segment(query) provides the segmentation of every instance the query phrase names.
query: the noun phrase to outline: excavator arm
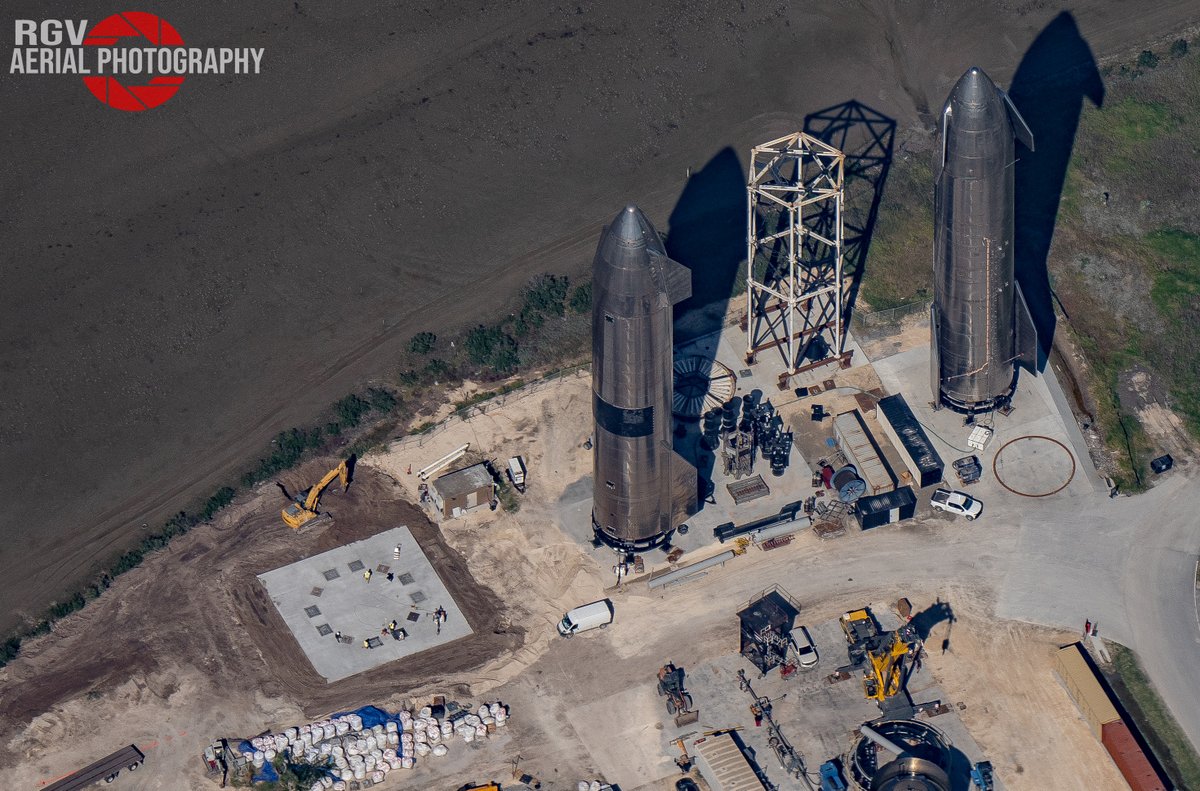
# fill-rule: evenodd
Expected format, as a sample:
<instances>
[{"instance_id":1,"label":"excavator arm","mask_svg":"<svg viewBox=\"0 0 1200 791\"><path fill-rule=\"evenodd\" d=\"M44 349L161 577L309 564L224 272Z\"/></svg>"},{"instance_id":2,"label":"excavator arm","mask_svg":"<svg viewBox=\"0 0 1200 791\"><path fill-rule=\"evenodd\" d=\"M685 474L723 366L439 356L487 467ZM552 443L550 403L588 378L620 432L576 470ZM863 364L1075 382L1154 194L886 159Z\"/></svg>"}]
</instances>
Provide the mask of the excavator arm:
<instances>
[{"instance_id":1,"label":"excavator arm","mask_svg":"<svg viewBox=\"0 0 1200 791\"><path fill-rule=\"evenodd\" d=\"M346 461L342 461L338 466L326 474L317 484L310 488L302 502L298 494L296 501L288 505L282 512L283 521L294 529L297 529L318 516L317 505L323 492L334 479L340 478L343 491L348 489L350 478L349 467Z\"/></svg>"},{"instance_id":2,"label":"excavator arm","mask_svg":"<svg viewBox=\"0 0 1200 791\"><path fill-rule=\"evenodd\" d=\"M314 511L322 493L327 486L336 478L340 478L343 490L348 489L348 470L346 462L344 460L334 469L329 472L314 486L310 490L304 503L305 510Z\"/></svg>"}]
</instances>

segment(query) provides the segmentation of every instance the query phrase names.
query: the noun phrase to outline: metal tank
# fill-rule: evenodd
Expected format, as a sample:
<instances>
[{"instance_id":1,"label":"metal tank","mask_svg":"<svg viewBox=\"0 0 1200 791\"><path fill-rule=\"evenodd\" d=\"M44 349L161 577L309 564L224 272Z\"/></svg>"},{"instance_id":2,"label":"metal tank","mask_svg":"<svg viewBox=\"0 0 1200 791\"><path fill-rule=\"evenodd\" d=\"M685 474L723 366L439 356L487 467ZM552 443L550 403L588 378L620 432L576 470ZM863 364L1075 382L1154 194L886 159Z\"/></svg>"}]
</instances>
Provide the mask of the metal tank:
<instances>
[{"instance_id":1,"label":"metal tank","mask_svg":"<svg viewBox=\"0 0 1200 791\"><path fill-rule=\"evenodd\" d=\"M672 306L691 295L690 271L668 258L659 235L638 207L631 205L622 210L600 236L593 268L593 354L594 488L592 520L596 538L621 551L642 551L659 545L697 508L698 470L672 450L673 352Z\"/></svg>"},{"instance_id":2,"label":"metal tank","mask_svg":"<svg viewBox=\"0 0 1200 791\"><path fill-rule=\"evenodd\" d=\"M957 81L942 111L940 143L935 162L934 300L931 310L931 386L937 401L963 413L977 413L1005 407L1015 390L1017 363L1033 370L1036 363L1036 332L1014 277L1014 138L1033 150L1033 135L1009 99L980 68L974 66Z\"/></svg>"}]
</instances>

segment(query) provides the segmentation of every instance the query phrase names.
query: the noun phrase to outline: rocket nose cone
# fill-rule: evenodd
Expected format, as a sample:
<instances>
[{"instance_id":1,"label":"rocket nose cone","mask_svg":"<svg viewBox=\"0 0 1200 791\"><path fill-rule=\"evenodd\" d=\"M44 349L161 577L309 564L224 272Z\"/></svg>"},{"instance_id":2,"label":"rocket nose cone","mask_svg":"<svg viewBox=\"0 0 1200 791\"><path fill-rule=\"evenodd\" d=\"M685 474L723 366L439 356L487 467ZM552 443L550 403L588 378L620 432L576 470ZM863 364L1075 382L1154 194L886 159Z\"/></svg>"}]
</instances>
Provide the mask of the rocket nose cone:
<instances>
[{"instance_id":1,"label":"rocket nose cone","mask_svg":"<svg viewBox=\"0 0 1200 791\"><path fill-rule=\"evenodd\" d=\"M949 103L966 105L974 107L982 107L996 96L996 86L984 71L977 66L973 66L960 77L950 95Z\"/></svg>"},{"instance_id":2,"label":"rocket nose cone","mask_svg":"<svg viewBox=\"0 0 1200 791\"><path fill-rule=\"evenodd\" d=\"M651 227L648 220L640 209L635 205L629 204L615 217L610 227L610 234L625 245L644 244L646 240L646 234Z\"/></svg>"}]
</instances>

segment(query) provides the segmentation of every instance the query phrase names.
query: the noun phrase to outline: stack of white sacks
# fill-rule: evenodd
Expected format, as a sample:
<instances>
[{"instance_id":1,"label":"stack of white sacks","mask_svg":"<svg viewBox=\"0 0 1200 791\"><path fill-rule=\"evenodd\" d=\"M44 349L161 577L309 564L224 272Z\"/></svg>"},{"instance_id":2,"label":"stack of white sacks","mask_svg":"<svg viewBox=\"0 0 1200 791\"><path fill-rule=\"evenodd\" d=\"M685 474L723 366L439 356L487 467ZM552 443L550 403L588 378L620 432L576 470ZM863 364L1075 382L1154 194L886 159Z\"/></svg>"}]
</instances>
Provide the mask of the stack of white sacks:
<instances>
[{"instance_id":1,"label":"stack of white sacks","mask_svg":"<svg viewBox=\"0 0 1200 791\"><path fill-rule=\"evenodd\" d=\"M413 769L417 757L447 755L448 743L457 734L466 744L489 737L489 726L500 728L507 725L508 709L500 703L480 705L476 713L456 718L456 722L435 719L429 707L422 708L415 716L406 710L399 713L399 728L394 721L364 729L361 717L353 713L250 739L254 751L243 753L256 769L286 750L293 758L311 764L331 763L334 777L327 776L311 787L311 791L345 791L348 780L382 782L392 769Z\"/></svg>"}]
</instances>

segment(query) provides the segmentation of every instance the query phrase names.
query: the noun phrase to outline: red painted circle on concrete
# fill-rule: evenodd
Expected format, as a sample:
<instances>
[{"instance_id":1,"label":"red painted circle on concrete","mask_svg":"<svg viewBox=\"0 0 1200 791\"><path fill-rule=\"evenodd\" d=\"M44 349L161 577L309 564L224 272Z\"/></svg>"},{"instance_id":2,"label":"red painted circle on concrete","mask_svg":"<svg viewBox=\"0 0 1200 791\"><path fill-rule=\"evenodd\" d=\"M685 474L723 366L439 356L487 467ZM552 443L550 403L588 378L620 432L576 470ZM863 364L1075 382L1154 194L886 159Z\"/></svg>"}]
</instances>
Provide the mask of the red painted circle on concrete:
<instances>
[{"instance_id":1,"label":"red painted circle on concrete","mask_svg":"<svg viewBox=\"0 0 1200 791\"><path fill-rule=\"evenodd\" d=\"M154 14L144 12L128 11L107 17L92 27L83 42L85 46L113 47L122 39L129 39L128 43L135 47L181 47L184 41L174 27ZM185 79L183 75L155 75L145 84L132 85L124 83L113 76L89 76L83 78L85 84L100 101L116 109L132 112L139 112L161 105L175 94Z\"/></svg>"}]
</instances>

